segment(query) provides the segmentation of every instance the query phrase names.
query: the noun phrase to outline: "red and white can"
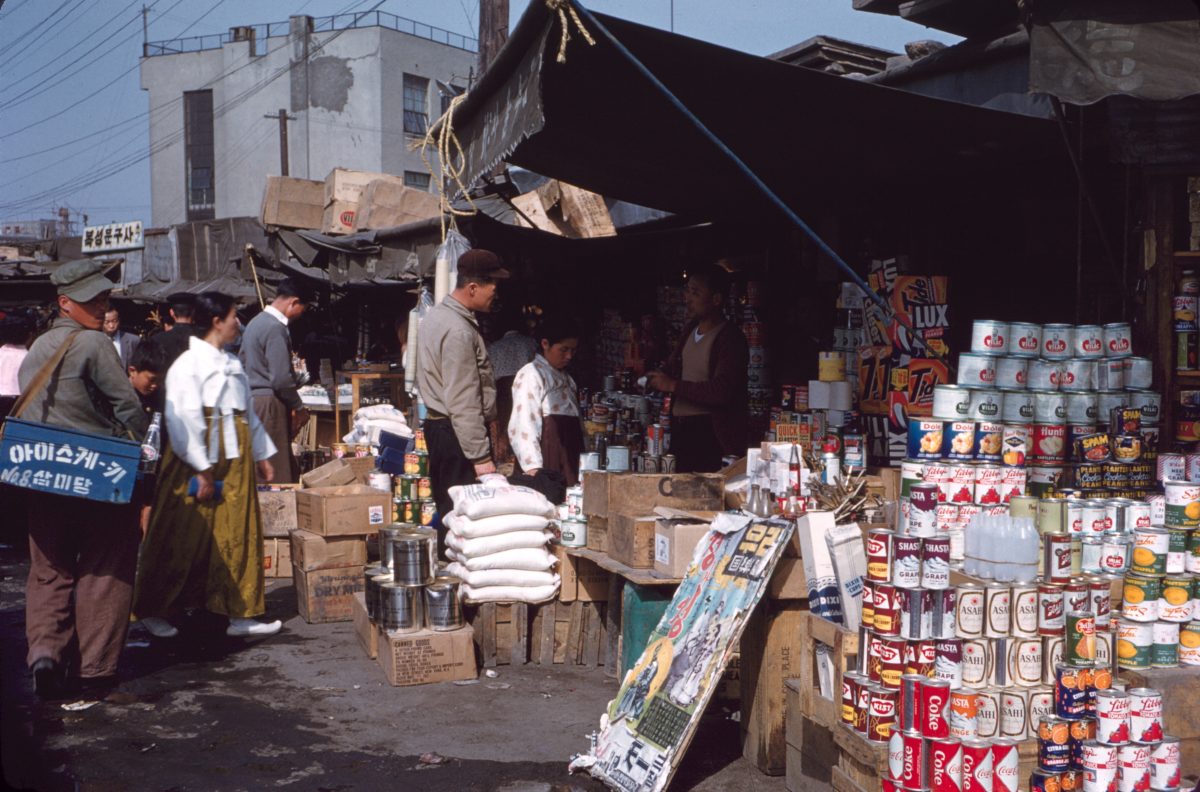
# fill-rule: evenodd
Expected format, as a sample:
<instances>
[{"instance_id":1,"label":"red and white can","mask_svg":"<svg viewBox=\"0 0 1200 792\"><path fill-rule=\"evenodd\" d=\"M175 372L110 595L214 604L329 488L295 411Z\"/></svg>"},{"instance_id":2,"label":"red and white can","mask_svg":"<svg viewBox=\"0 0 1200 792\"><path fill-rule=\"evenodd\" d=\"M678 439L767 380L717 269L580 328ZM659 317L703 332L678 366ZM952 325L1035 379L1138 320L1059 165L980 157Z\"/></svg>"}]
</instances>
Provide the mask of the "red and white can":
<instances>
[{"instance_id":1,"label":"red and white can","mask_svg":"<svg viewBox=\"0 0 1200 792\"><path fill-rule=\"evenodd\" d=\"M913 673L907 673L901 676L897 708L897 728L901 731L919 730L921 726L920 710L921 706L922 687L927 680L924 676Z\"/></svg>"},{"instance_id":2,"label":"red and white can","mask_svg":"<svg viewBox=\"0 0 1200 792\"><path fill-rule=\"evenodd\" d=\"M1164 737L1162 718L1162 694L1157 690L1146 688L1135 688L1128 691L1130 702L1129 712L1130 718L1130 739L1135 742L1148 743L1156 743Z\"/></svg>"},{"instance_id":3,"label":"red and white can","mask_svg":"<svg viewBox=\"0 0 1200 792\"><path fill-rule=\"evenodd\" d=\"M945 486L945 491L947 495L947 502L962 504L970 504L976 502L975 497L976 474L973 466L966 464L951 464L949 468L949 481Z\"/></svg>"},{"instance_id":4,"label":"red and white can","mask_svg":"<svg viewBox=\"0 0 1200 792\"><path fill-rule=\"evenodd\" d=\"M978 695L975 690L963 689L951 692L950 719L950 732L952 736L963 740L977 737L978 729Z\"/></svg>"},{"instance_id":5,"label":"red and white can","mask_svg":"<svg viewBox=\"0 0 1200 792\"><path fill-rule=\"evenodd\" d=\"M1166 790L1179 788L1181 780L1181 745L1180 738L1171 736L1164 736L1163 740L1151 749L1151 788L1157 790Z\"/></svg>"},{"instance_id":6,"label":"red and white can","mask_svg":"<svg viewBox=\"0 0 1200 792\"><path fill-rule=\"evenodd\" d=\"M870 693L873 686L869 678L860 678L857 690L858 698L855 707L853 728L858 734L866 736L868 728L868 718L870 706Z\"/></svg>"},{"instance_id":7,"label":"red and white can","mask_svg":"<svg viewBox=\"0 0 1200 792\"><path fill-rule=\"evenodd\" d=\"M1003 738L993 740L992 747L993 779L993 792L1018 792L1019 786L1019 757L1017 741Z\"/></svg>"},{"instance_id":8,"label":"red and white can","mask_svg":"<svg viewBox=\"0 0 1200 792\"><path fill-rule=\"evenodd\" d=\"M1001 490L1002 468L995 465L977 465L974 469L974 502L981 505L1000 505L1003 501Z\"/></svg>"},{"instance_id":9,"label":"red and white can","mask_svg":"<svg viewBox=\"0 0 1200 792\"><path fill-rule=\"evenodd\" d=\"M908 641L906 645L904 673L919 675L928 679L933 677L936 664L936 643L931 639Z\"/></svg>"},{"instance_id":10,"label":"red and white can","mask_svg":"<svg viewBox=\"0 0 1200 792\"><path fill-rule=\"evenodd\" d=\"M897 691L879 687L870 689L868 718L867 723L867 737L870 741L884 743L888 742L896 721Z\"/></svg>"},{"instance_id":11,"label":"red and white can","mask_svg":"<svg viewBox=\"0 0 1200 792\"><path fill-rule=\"evenodd\" d=\"M855 713L859 696L859 686L866 683L865 676L853 671L846 671L842 677L841 720L849 727L854 727Z\"/></svg>"},{"instance_id":12,"label":"red and white can","mask_svg":"<svg viewBox=\"0 0 1200 792\"><path fill-rule=\"evenodd\" d=\"M947 738L930 740L927 747L929 771L930 792L962 792L963 783L962 766L962 746L959 740Z\"/></svg>"},{"instance_id":13,"label":"red and white can","mask_svg":"<svg viewBox=\"0 0 1200 792\"><path fill-rule=\"evenodd\" d=\"M1188 463L1187 458L1184 454L1178 453L1165 452L1158 455L1156 469L1156 476L1158 481L1188 481Z\"/></svg>"},{"instance_id":14,"label":"red and white can","mask_svg":"<svg viewBox=\"0 0 1200 792\"><path fill-rule=\"evenodd\" d=\"M951 503L939 503L936 511L937 529L939 533L945 533L949 531L958 524L960 516L960 505Z\"/></svg>"},{"instance_id":15,"label":"red and white can","mask_svg":"<svg viewBox=\"0 0 1200 792\"><path fill-rule=\"evenodd\" d=\"M920 710L919 715L920 731L926 738L943 739L949 738L951 733L949 720L951 691L950 683L946 680L925 678L920 686L919 691Z\"/></svg>"},{"instance_id":16,"label":"red and white can","mask_svg":"<svg viewBox=\"0 0 1200 792\"><path fill-rule=\"evenodd\" d=\"M1119 769L1119 747L1114 745L1106 745L1096 740L1087 740L1081 746L1081 762L1083 770L1083 780L1082 787L1084 792L1110 792L1116 786Z\"/></svg>"},{"instance_id":17,"label":"red and white can","mask_svg":"<svg viewBox=\"0 0 1200 792\"><path fill-rule=\"evenodd\" d=\"M880 582L891 582L894 531L883 528L876 528L869 531L866 542L867 566L867 579Z\"/></svg>"},{"instance_id":18,"label":"red and white can","mask_svg":"<svg viewBox=\"0 0 1200 792\"><path fill-rule=\"evenodd\" d=\"M930 461L925 463L922 481L936 485L939 491L938 496L938 501L945 502L948 500L948 486L950 482L950 471L949 467L946 463Z\"/></svg>"},{"instance_id":19,"label":"red and white can","mask_svg":"<svg viewBox=\"0 0 1200 792\"><path fill-rule=\"evenodd\" d=\"M1045 462L1061 462L1065 459L1067 431L1065 424L1034 423L1031 437L1031 446L1030 457Z\"/></svg>"},{"instance_id":20,"label":"red and white can","mask_svg":"<svg viewBox=\"0 0 1200 792\"><path fill-rule=\"evenodd\" d=\"M896 779L902 787L907 789L924 790L929 789L929 765L925 742L918 731L907 731L901 733L899 744L898 770L899 774Z\"/></svg>"},{"instance_id":21,"label":"red and white can","mask_svg":"<svg viewBox=\"0 0 1200 792\"><path fill-rule=\"evenodd\" d=\"M1150 745L1139 743L1130 743L1119 747L1118 754L1120 767L1118 777L1118 792L1144 792L1150 788Z\"/></svg>"},{"instance_id":22,"label":"red and white can","mask_svg":"<svg viewBox=\"0 0 1200 792\"><path fill-rule=\"evenodd\" d=\"M1122 745L1130 741L1130 712L1131 700L1129 694L1121 690L1109 689L1096 691L1097 740L1106 745Z\"/></svg>"},{"instance_id":23,"label":"red and white can","mask_svg":"<svg viewBox=\"0 0 1200 792\"><path fill-rule=\"evenodd\" d=\"M961 762L962 766L963 792L993 792L994 770L991 742L975 738L962 739L961 745L962 758Z\"/></svg>"},{"instance_id":24,"label":"red and white can","mask_svg":"<svg viewBox=\"0 0 1200 792\"><path fill-rule=\"evenodd\" d=\"M1013 496L1024 496L1027 482L1027 470L1022 467L1006 467L1002 469L1000 491L1002 503L1010 503Z\"/></svg>"},{"instance_id":25,"label":"red and white can","mask_svg":"<svg viewBox=\"0 0 1200 792\"><path fill-rule=\"evenodd\" d=\"M907 642L903 638L886 636L881 636L877 645L872 646L878 651L879 673L880 677L879 684L895 692L900 689L900 680L904 673ZM893 719L896 714L893 709Z\"/></svg>"},{"instance_id":26,"label":"red and white can","mask_svg":"<svg viewBox=\"0 0 1200 792\"><path fill-rule=\"evenodd\" d=\"M899 634L900 626L900 616L895 585L888 583L877 583L872 586L874 607L873 624L875 633L881 636L893 636Z\"/></svg>"}]
</instances>

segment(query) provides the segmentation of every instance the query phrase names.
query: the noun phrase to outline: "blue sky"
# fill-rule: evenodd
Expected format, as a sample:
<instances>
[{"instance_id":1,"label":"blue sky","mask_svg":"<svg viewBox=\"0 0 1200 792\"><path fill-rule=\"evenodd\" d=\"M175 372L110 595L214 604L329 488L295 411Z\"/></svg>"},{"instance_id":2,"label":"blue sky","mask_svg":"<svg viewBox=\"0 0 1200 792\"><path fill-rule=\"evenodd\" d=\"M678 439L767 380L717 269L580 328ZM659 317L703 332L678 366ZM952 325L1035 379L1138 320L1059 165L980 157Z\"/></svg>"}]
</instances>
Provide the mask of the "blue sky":
<instances>
[{"instance_id":1,"label":"blue sky","mask_svg":"<svg viewBox=\"0 0 1200 792\"><path fill-rule=\"evenodd\" d=\"M318 16L366 10L375 4L366 0L14 0L0 1L0 221L49 218L60 205L89 216L90 224L150 218L150 198L145 93L140 90L137 63L142 51L142 2L151 7L148 23L150 41L224 32L234 25L281 21L298 12ZM905 42L929 38L950 42L952 36L892 17L853 11L849 0L673 0L675 32L759 55L771 54L814 35L827 35L901 51ZM379 9L465 35L476 35L478 0L389 0ZM589 9L665 29L672 27L671 0L584 0ZM510 0L513 25L531 0Z\"/></svg>"}]
</instances>

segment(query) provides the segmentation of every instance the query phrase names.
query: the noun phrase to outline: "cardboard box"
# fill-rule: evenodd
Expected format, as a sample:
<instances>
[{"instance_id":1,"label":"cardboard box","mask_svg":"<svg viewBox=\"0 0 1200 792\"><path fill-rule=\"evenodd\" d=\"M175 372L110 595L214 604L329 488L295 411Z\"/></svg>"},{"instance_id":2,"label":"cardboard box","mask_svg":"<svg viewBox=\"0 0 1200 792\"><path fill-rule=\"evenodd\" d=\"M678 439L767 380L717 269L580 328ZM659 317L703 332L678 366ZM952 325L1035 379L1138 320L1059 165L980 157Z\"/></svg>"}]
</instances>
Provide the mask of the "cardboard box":
<instances>
[{"instance_id":1,"label":"cardboard box","mask_svg":"<svg viewBox=\"0 0 1200 792\"><path fill-rule=\"evenodd\" d=\"M652 474L612 473L585 470L583 477L583 512L590 518L594 516L610 517L612 512L622 512L626 514L647 514L659 506L688 510L718 511L724 508L724 477L718 473Z\"/></svg>"},{"instance_id":2,"label":"cardboard box","mask_svg":"<svg viewBox=\"0 0 1200 792\"><path fill-rule=\"evenodd\" d=\"M360 565L310 571L305 571L293 565L293 581L296 592L298 614L309 623L321 623L347 621L352 619L352 602L354 594L365 591L364 568Z\"/></svg>"},{"instance_id":3,"label":"cardboard box","mask_svg":"<svg viewBox=\"0 0 1200 792\"><path fill-rule=\"evenodd\" d=\"M654 539L654 560L653 567L656 572L674 578L683 578L691 562L697 545L709 531L712 514L706 516L692 515L658 519L655 526Z\"/></svg>"},{"instance_id":4,"label":"cardboard box","mask_svg":"<svg viewBox=\"0 0 1200 792\"><path fill-rule=\"evenodd\" d=\"M654 538L657 519L657 515L634 515L617 512L610 514L607 553L613 559L632 568L652 568L654 564Z\"/></svg>"},{"instance_id":5,"label":"cardboard box","mask_svg":"<svg viewBox=\"0 0 1200 792\"><path fill-rule=\"evenodd\" d=\"M358 230L388 228L438 216L440 210L438 197L423 190L406 187L403 183L388 179L374 179L364 189L359 205L356 226Z\"/></svg>"},{"instance_id":6,"label":"cardboard box","mask_svg":"<svg viewBox=\"0 0 1200 792\"><path fill-rule=\"evenodd\" d=\"M368 658L376 659L378 654L379 636L379 630L370 622L365 600L365 591L353 595L351 603L352 619L356 635Z\"/></svg>"},{"instance_id":7,"label":"cardboard box","mask_svg":"<svg viewBox=\"0 0 1200 792\"><path fill-rule=\"evenodd\" d=\"M779 560L768 585L766 597L778 600L806 600L809 594L804 569L804 563L800 558L784 557Z\"/></svg>"},{"instance_id":8,"label":"cardboard box","mask_svg":"<svg viewBox=\"0 0 1200 792\"><path fill-rule=\"evenodd\" d=\"M286 538L290 531L297 529L295 486L285 485L288 489L266 491L261 489L257 494L262 528L264 537L275 537Z\"/></svg>"},{"instance_id":9,"label":"cardboard box","mask_svg":"<svg viewBox=\"0 0 1200 792\"><path fill-rule=\"evenodd\" d=\"M558 561L556 569L561 579L559 602L586 601L607 602L609 593L610 573L589 559L568 554L565 548L556 543L552 547Z\"/></svg>"},{"instance_id":10,"label":"cardboard box","mask_svg":"<svg viewBox=\"0 0 1200 792\"><path fill-rule=\"evenodd\" d=\"M264 542L263 561L264 577L269 579L289 577L292 573L290 540L277 538L265 538Z\"/></svg>"},{"instance_id":11,"label":"cardboard box","mask_svg":"<svg viewBox=\"0 0 1200 792\"><path fill-rule=\"evenodd\" d=\"M392 505L391 494L358 484L336 487L321 487L297 491L297 521L299 529L326 536L364 536L377 530L390 522Z\"/></svg>"},{"instance_id":12,"label":"cardboard box","mask_svg":"<svg viewBox=\"0 0 1200 792\"><path fill-rule=\"evenodd\" d=\"M327 207L336 202L346 202L358 204L362 200L364 191L372 181L381 180L391 181L403 186L403 178L387 174L381 173L340 168L334 168L328 174L324 183L323 206Z\"/></svg>"},{"instance_id":13,"label":"cardboard box","mask_svg":"<svg viewBox=\"0 0 1200 792\"><path fill-rule=\"evenodd\" d=\"M472 627L467 625L458 630L447 632L427 630L412 634L394 635L380 631L377 661L391 685L408 686L451 681L476 679L477 671Z\"/></svg>"},{"instance_id":14,"label":"cardboard box","mask_svg":"<svg viewBox=\"0 0 1200 792\"><path fill-rule=\"evenodd\" d=\"M322 233L334 235L341 234L353 234L356 229L357 215L359 206L356 202L335 201L324 208L320 229Z\"/></svg>"},{"instance_id":15,"label":"cardboard box","mask_svg":"<svg viewBox=\"0 0 1200 792\"><path fill-rule=\"evenodd\" d=\"M287 177L278 177L270 176L267 180L260 217L263 225L308 229L316 229L321 227L325 203L324 196L325 186L323 182Z\"/></svg>"},{"instance_id":16,"label":"cardboard box","mask_svg":"<svg viewBox=\"0 0 1200 792\"><path fill-rule=\"evenodd\" d=\"M301 476L301 485L305 488L325 487L352 484L368 484L368 474L376 469L376 459L373 455L365 457L349 457L333 460L306 473Z\"/></svg>"},{"instance_id":17,"label":"cardboard box","mask_svg":"<svg viewBox=\"0 0 1200 792\"><path fill-rule=\"evenodd\" d=\"M305 571L310 571L348 566L365 566L367 562L367 551L365 539L356 536L338 537L327 537L304 530L294 530L290 537L290 552L293 565Z\"/></svg>"}]
</instances>

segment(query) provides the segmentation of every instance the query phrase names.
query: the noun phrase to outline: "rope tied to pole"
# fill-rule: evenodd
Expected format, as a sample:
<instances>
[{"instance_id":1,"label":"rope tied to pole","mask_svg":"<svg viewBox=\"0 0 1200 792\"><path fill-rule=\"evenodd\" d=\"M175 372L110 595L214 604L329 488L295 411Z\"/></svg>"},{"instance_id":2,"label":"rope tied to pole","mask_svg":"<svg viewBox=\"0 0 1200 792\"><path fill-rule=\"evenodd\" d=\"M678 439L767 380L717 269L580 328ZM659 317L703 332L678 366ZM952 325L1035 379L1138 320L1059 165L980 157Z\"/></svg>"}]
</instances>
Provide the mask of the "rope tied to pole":
<instances>
[{"instance_id":1,"label":"rope tied to pole","mask_svg":"<svg viewBox=\"0 0 1200 792\"><path fill-rule=\"evenodd\" d=\"M561 35L559 49L555 60L561 64L566 62L566 49L570 37L569 22L573 22L578 31L591 47L597 43L584 26L570 0L545 0L546 5L549 10L558 14L561 30Z\"/></svg>"},{"instance_id":2,"label":"rope tied to pole","mask_svg":"<svg viewBox=\"0 0 1200 792\"><path fill-rule=\"evenodd\" d=\"M477 215L478 211L463 180L466 168L465 152L453 129L454 112L468 96L465 92L452 98L445 112L425 134L421 141L412 147L420 149L422 161L436 183L441 215L441 240L445 241L448 229L457 230L455 217L468 217ZM446 190L447 182L453 183L471 209L458 209L453 206ZM431 163L427 152L430 147L435 149L438 159L437 170ZM438 129L436 138L432 130Z\"/></svg>"}]
</instances>

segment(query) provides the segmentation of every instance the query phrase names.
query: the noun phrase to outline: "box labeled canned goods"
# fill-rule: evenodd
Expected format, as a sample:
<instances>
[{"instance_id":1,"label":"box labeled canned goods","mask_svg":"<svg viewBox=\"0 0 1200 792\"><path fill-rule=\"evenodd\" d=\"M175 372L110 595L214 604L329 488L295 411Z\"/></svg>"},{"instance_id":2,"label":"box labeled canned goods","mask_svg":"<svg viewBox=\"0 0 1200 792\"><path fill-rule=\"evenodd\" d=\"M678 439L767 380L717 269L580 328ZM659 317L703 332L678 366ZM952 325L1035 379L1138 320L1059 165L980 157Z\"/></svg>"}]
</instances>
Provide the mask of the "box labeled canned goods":
<instances>
[{"instance_id":1,"label":"box labeled canned goods","mask_svg":"<svg viewBox=\"0 0 1200 792\"><path fill-rule=\"evenodd\" d=\"M927 481L912 486L909 501L908 535L919 537L931 536L936 533L937 505L939 501L938 494L938 486Z\"/></svg>"}]
</instances>

